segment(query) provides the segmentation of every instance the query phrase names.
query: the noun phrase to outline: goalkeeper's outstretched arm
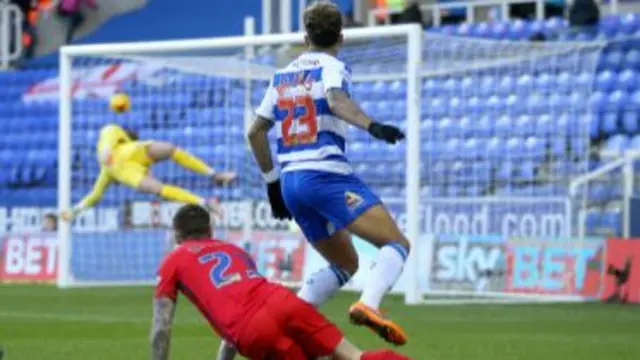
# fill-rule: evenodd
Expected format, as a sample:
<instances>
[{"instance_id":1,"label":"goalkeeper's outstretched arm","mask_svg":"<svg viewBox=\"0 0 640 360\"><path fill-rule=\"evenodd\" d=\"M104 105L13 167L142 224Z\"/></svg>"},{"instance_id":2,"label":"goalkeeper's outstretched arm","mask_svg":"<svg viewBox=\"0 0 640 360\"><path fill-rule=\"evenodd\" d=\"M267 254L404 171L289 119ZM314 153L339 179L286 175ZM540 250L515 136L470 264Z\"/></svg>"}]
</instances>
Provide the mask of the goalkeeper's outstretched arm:
<instances>
[{"instance_id":1,"label":"goalkeeper's outstretched arm","mask_svg":"<svg viewBox=\"0 0 640 360\"><path fill-rule=\"evenodd\" d=\"M111 182L111 179L106 170L101 169L100 173L93 187L92 191L88 194L77 204L69 211L66 211L61 214L62 220L68 221L72 219L84 210L93 206L100 201L104 193Z\"/></svg>"},{"instance_id":2,"label":"goalkeeper's outstretched arm","mask_svg":"<svg viewBox=\"0 0 640 360\"><path fill-rule=\"evenodd\" d=\"M337 88L331 88L326 91L327 100L332 113L341 119L353 125L366 130L374 137L389 143L394 144L398 141L403 139L404 135L401 130L394 126L378 123L374 121L366 114L365 114L355 102L349 98L348 94L344 90Z\"/></svg>"},{"instance_id":3,"label":"goalkeeper's outstretched arm","mask_svg":"<svg viewBox=\"0 0 640 360\"><path fill-rule=\"evenodd\" d=\"M175 309L175 301L167 297L155 298L153 304L153 319L150 337L151 353L151 360L167 360L169 357L170 349L171 331Z\"/></svg>"}]
</instances>

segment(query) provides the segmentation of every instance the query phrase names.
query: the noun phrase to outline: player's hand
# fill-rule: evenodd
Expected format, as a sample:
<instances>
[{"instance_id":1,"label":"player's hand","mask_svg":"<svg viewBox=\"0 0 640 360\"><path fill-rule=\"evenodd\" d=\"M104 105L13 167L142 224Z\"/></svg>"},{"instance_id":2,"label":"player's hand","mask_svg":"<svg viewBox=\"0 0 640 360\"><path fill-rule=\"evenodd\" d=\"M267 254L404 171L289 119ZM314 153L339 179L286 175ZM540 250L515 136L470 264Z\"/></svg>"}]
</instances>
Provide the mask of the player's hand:
<instances>
[{"instance_id":1,"label":"player's hand","mask_svg":"<svg viewBox=\"0 0 640 360\"><path fill-rule=\"evenodd\" d=\"M222 219L224 214L223 210L218 199L216 198L210 198L208 199L207 199L205 204L205 208L210 212L218 219Z\"/></svg>"},{"instance_id":2,"label":"player's hand","mask_svg":"<svg viewBox=\"0 0 640 360\"><path fill-rule=\"evenodd\" d=\"M368 131L372 136L376 138L384 141L391 144L394 144L399 141L404 139L405 137L404 133L398 128L394 126L390 125L373 122L369 127Z\"/></svg>"},{"instance_id":3,"label":"player's hand","mask_svg":"<svg viewBox=\"0 0 640 360\"><path fill-rule=\"evenodd\" d=\"M69 210L64 210L66 211L62 211L60 215L60 218L65 221L68 222L73 220L74 216L73 212Z\"/></svg>"},{"instance_id":4,"label":"player's hand","mask_svg":"<svg viewBox=\"0 0 640 360\"><path fill-rule=\"evenodd\" d=\"M213 176L213 180L216 185L226 185L234 181L237 177L237 173L233 172L223 172L219 173L215 173Z\"/></svg>"},{"instance_id":5,"label":"player's hand","mask_svg":"<svg viewBox=\"0 0 640 360\"><path fill-rule=\"evenodd\" d=\"M268 196L272 212L273 217L280 220L287 219L292 219L292 216L285 204L284 201L281 190L280 179L275 181L267 184Z\"/></svg>"}]
</instances>

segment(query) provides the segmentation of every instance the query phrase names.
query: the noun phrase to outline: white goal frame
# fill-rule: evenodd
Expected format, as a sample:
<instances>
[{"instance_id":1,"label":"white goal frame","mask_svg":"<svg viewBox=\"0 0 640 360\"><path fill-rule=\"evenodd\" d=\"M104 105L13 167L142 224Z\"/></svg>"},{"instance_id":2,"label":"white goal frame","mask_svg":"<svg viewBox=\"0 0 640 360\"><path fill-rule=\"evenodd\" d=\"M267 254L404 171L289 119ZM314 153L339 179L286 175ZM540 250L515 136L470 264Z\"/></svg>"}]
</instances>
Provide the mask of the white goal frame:
<instances>
[{"instance_id":1,"label":"white goal frame","mask_svg":"<svg viewBox=\"0 0 640 360\"><path fill-rule=\"evenodd\" d=\"M79 56L140 55L174 51L195 50L209 50L227 48L246 49L269 45L278 46L302 43L303 33L242 36L202 39L111 44L79 45L65 46L61 48L59 57L60 81L58 176L58 210L62 211L71 207L71 170L72 92L72 83L71 79L73 58ZM407 81L407 98L406 117L407 123L406 156L407 166L405 182L406 186L406 195L405 202L407 217L407 237L415 241L419 240L420 167L421 73L422 65L423 29L417 24L349 29L344 30L344 35L347 40L375 39L393 37L406 37L407 51L406 77ZM71 225L66 222L61 222L58 231L59 249L57 286L61 288L71 287L74 283L71 274L70 264L71 256ZM418 267L415 250L410 256L407 265L408 282L404 300L409 304L417 304L421 302L422 296L418 284Z\"/></svg>"}]
</instances>

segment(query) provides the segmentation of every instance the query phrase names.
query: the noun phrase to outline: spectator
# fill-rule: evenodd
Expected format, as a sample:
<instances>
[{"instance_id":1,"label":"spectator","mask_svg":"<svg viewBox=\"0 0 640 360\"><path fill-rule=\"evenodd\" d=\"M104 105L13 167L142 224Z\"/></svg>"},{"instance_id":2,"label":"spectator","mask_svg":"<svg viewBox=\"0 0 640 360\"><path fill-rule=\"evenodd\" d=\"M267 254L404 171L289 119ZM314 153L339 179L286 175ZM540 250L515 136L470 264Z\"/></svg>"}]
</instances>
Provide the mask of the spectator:
<instances>
[{"instance_id":1,"label":"spectator","mask_svg":"<svg viewBox=\"0 0 640 360\"><path fill-rule=\"evenodd\" d=\"M347 11L343 16L343 26L346 28L362 27L363 25L360 23L355 21L353 11Z\"/></svg>"},{"instance_id":2,"label":"spectator","mask_svg":"<svg viewBox=\"0 0 640 360\"><path fill-rule=\"evenodd\" d=\"M22 22L21 26L22 30L22 43L24 49L23 58L29 59L32 58L36 43L36 37L35 25L33 21L34 12L37 12L37 8L38 4L37 0L12 0L11 3L15 4L20 10L22 14Z\"/></svg>"},{"instance_id":3,"label":"spectator","mask_svg":"<svg viewBox=\"0 0 640 360\"><path fill-rule=\"evenodd\" d=\"M599 8L597 4L594 0L574 0L572 4L569 9L568 15L568 19L571 27L590 27L598 24L600 17L600 13Z\"/></svg>"},{"instance_id":4,"label":"spectator","mask_svg":"<svg viewBox=\"0 0 640 360\"><path fill-rule=\"evenodd\" d=\"M533 34L529 39L529 41L534 42L543 42L547 40L547 36L543 33L541 32L540 32Z\"/></svg>"},{"instance_id":5,"label":"spectator","mask_svg":"<svg viewBox=\"0 0 640 360\"><path fill-rule=\"evenodd\" d=\"M57 224L58 220L57 216L53 213L48 213L44 215L42 229L43 232L53 232L57 231Z\"/></svg>"},{"instance_id":6,"label":"spectator","mask_svg":"<svg viewBox=\"0 0 640 360\"><path fill-rule=\"evenodd\" d=\"M510 18L518 18L528 20L532 20L536 18L536 3L523 3L521 4L514 4L510 6ZM565 9L565 0L545 0L544 10L545 18L564 17Z\"/></svg>"},{"instance_id":7,"label":"spectator","mask_svg":"<svg viewBox=\"0 0 640 360\"><path fill-rule=\"evenodd\" d=\"M396 15L392 15L392 23L418 23L423 25L422 11L419 6L416 2L413 2L407 6L401 13Z\"/></svg>"},{"instance_id":8,"label":"spectator","mask_svg":"<svg viewBox=\"0 0 640 360\"><path fill-rule=\"evenodd\" d=\"M60 4L58 7L58 14L62 19L66 19L69 23L69 27L67 33L66 42L67 44L71 43L73 36L78 28L85 22L85 16L82 10L82 5L85 4L92 9L96 11L97 7L96 0L61 0Z\"/></svg>"}]
</instances>

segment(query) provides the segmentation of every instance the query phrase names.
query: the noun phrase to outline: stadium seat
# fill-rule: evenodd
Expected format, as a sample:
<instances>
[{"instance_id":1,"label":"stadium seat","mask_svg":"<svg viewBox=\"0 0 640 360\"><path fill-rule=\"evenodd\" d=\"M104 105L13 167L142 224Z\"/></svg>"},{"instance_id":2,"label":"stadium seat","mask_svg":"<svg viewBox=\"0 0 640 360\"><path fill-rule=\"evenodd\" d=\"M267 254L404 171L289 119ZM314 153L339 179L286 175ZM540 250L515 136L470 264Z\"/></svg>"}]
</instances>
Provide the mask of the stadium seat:
<instances>
[{"instance_id":1,"label":"stadium seat","mask_svg":"<svg viewBox=\"0 0 640 360\"><path fill-rule=\"evenodd\" d=\"M600 225L604 230L616 235L621 235L622 231L622 222L621 215L620 211L609 210L602 213L600 221Z\"/></svg>"},{"instance_id":2,"label":"stadium seat","mask_svg":"<svg viewBox=\"0 0 640 360\"><path fill-rule=\"evenodd\" d=\"M635 135L629 144L629 148L635 150L640 150L640 135Z\"/></svg>"},{"instance_id":3,"label":"stadium seat","mask_svg":"<svg viewBox=\"0 0 640 360\"><path fill-rule=\"evenodd\" d=\"M623 60L622 66L627 69L632 69L638 71L640 70L640 50L634 49L630 49L632 50L627 51L625 56Z\"/></svg>"},{"instance_id":4,"label":"stadium seat","mask_svg":"<svg viewBox=\"0 0 640 360\"><path fill-rule=\"evenodd\" d=\"M603 153L615 154L619 154L623 152L627 147L629 143L629 138L624 135L616 135L608 139L603 149Z\"/></svg>"},{"instance_id":5,"label":"stadium seat","mask_svg":"<svg viewBox=\"0 0 640 360\"><path fill-rule=\"evenodd\" d=\"M595 86L598 91L603 92L607 92L611 91L614 87L617 79L616 74L609 70L605 70L598 73L596 77L596 81Z\"/></svg>"},{"instance_id":6,"label":"stadium seat","mask_svg":"<svg viewBox=\"0 0 640 360\"><path fill-rule=\"evenodd\" d=\"M592 111L601 112L606 110L607 106L607 97L605 93L597 91L597 92L592 93L592 94L589 100L589 106L591 107Z\"/></svg>"},{"instance_id":7,"label":"stadium seat","mask_svg":"<svg viewBox=\"0 0 640 360\"><path fill-rule=\"evenodd\" d=\"M619 73L616 84L618 89L625 91L631 91L635 90L640 82L640 79L637 73L634 69L626 69Z\"/></svg>"},{"instance_id":8,"label":"stadium seat","mask_svg":"<svg viewBox=\"0 0 640 360\"><path fill-rule=\"evenodd\" d=\"M601 121L601 129L605 135L612 135L618 133L619 129L618 124L618 113L615 111L610 111L605 113L601 116L602 120Z\"/></svg>"}]
</instances>

